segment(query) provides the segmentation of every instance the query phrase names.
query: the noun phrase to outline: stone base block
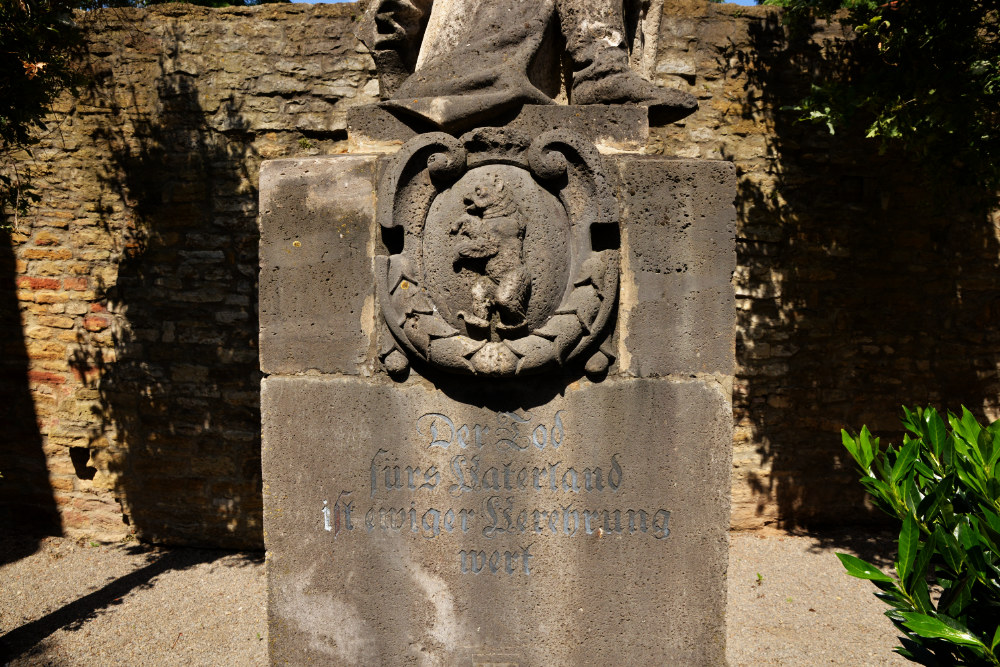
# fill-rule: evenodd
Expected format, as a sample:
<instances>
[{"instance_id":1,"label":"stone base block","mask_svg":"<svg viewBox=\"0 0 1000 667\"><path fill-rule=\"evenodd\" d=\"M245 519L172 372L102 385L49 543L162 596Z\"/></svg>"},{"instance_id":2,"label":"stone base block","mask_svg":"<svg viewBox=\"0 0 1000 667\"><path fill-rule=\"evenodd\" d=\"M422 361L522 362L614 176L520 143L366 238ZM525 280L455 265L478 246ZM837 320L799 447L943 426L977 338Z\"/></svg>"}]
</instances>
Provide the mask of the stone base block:
<instances>
[{"instance_id":1,"label":"stone base block","mask_svg":"<svg viewBox=\"0 0 1000 667\"><path fill-rule=\"evenodd\" d=\"M374 295L370 256L374 238L374 187L377 158L373 156L339 156L335 158L313 158L264 161L260 171L260 271L259 278L260 362L263 373L356 373L364 365L374 324Z\"/></svg>"},{"instance_id":2,"label":"stone base block","mask_svg":"<svg viewBox=\"0 0 1000 667\"><path fill-rule=\"evenodd\" d=\"M263 386L265 511L271 657L274 664L607 665L611 664L714 665L723 664L731 421L728 392L714 382L642 379L576 383L560 394L543 386L512 396L472 390L457 398L423 383L395 386L353 378L268 378Z\"/></svg>"}]
</instances>

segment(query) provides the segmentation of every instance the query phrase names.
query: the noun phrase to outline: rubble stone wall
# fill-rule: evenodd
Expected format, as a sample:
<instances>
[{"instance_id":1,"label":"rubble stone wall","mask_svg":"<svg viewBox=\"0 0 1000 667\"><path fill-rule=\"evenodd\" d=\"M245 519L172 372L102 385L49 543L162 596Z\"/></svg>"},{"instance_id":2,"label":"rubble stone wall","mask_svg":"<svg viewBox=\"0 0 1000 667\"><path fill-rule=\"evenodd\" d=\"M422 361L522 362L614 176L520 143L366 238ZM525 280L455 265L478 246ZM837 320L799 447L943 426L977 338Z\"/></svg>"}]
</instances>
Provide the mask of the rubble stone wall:
<instances>
[{"instance_id":1,"label":"rubble stone wall","mask_svg":"<svg viewBox=\"0 0 1000 667\"><path fill-rule=\"evenodd\" d=\"M0 373L8 443L0 453L0 525L26 525L105 539L138 537L161 542L259 548L262 543L257 332L257 172L262 159L335 154L347 149L346 109L377 98L372 61L350 32L359 10L354 4L292 5L218 9L168 4L145 10L107 9L77 16L86 33L88 86L54 104L43 141L20 165L31 173L43 198L0 248ZM738 212L736 439L733 478L733 527L854 522L870 518L852 472L840 453L838 429L847 426L893 430L899 404L934 403L955 409L962 402L982 417L998 414L998 216L928 187L917 167L866 144L846 142L783 111L808 85L808 73L833 56L827 46L843 38L837 25L827 26L807 45L790 43L774 10L676 0L666 4L655 71L660 82L694 91L703 103L698 113L678 125L653 131L648 152L735 161L740 177Z\"/></svg>"}]
</instances>

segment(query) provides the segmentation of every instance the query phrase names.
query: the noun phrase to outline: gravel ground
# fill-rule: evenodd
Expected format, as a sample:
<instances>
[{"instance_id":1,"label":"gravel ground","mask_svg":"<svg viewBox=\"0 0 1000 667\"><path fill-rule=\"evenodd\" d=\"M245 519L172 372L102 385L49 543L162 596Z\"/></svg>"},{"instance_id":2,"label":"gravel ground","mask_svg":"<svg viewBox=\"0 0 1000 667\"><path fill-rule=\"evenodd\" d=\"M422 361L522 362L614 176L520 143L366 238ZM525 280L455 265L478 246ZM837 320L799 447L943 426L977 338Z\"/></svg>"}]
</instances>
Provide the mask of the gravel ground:
<instances>
[{"instance_id":1,"label":"gravel ground","mask_svg":"<svg viewBox=\"0 0 1000 667\"><path fill-rule=\"evenodd\" d=\"M262 554L195 549L161 549L124 545L106 545L49 537L38 543L6 537L0 548L0 661L10 666L47 665L224 665L232 667L267 664L266 597ZM892 550L891 536L844 531L808 536L794 536L783 533L733 533L729 569L728 624L728 660L733 667L764 665L909 665L892 651L896 635L869 583L845 576L833 552L846 551L885 565Z\"/></svg>"},{"instance_id":2,"label":"gravel ground","mask_svg":"<svg viewBox=\"0 0 1000 667\"><path fill-rule=\"evenodd\" d=\"M888 571L895 553L893 535L840 530L836 532L810 536L792 536L781 533L733 533L731 539L728 579L727 634L727 657L731 667L748 667L762 665L908 665L913 664L891 651L897 645L895 627L883 614L887 606L873 596L874 587L868 582L847 576L834 553L844 551L864 558Z\"/></svg>"}]
</instances>

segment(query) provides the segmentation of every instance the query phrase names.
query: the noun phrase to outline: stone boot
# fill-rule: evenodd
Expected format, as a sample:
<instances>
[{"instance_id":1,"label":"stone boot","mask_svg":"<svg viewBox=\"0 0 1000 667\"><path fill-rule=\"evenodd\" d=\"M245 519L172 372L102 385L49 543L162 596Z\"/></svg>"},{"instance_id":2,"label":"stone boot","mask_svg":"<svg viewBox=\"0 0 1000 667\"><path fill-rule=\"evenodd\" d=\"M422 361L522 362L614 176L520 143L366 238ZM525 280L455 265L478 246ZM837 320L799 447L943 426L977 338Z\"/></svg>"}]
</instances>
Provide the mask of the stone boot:
<instances>
[{"instance_id":1,"label":"stone boot","mask_svg":"<svg viewBox=\"0 0 1000 667\"><path fill-rule=\"evenodd\" d=\"M671 88L661 88L647 81L629 67L621 5L620 1L610 0L559 0L558 5L562 29L573 68L573 80L570 96L571 104L636 104L650 107L651 113L661 122L671 122L685 117L698 108L696 97L686 92Z\"/></svg>"}]
</instances>

